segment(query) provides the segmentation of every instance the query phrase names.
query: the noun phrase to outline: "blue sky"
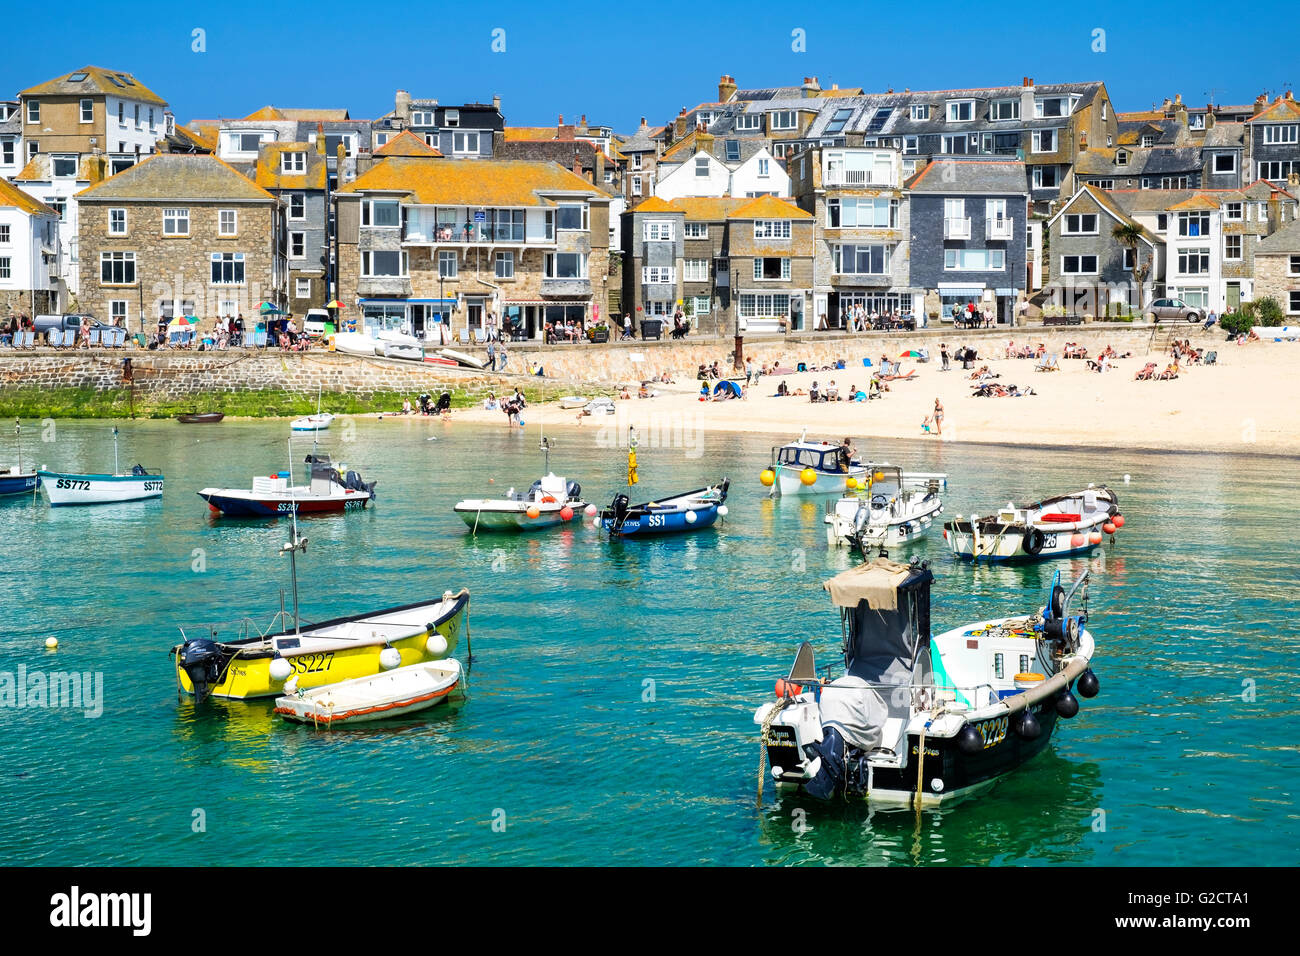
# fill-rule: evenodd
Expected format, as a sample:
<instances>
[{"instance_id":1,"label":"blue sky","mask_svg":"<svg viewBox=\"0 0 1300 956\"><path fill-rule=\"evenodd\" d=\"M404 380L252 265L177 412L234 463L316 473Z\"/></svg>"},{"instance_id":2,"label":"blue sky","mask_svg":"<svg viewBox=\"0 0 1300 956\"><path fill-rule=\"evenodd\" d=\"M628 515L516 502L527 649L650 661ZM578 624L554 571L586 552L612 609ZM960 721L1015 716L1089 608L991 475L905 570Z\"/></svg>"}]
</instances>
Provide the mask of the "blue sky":
<instances>
[{"instance_id":1,"label":"blue sky","mask_svg":"<svg viewBox=\"0 0 1300 956\"><path fill-rule=\"evenodd\" d=\"M765 10L748 5L663 2L655 4L584 3L402 4L331 0L174 5L124 0L108 15L102 3L64 5L57 13L28 4L5 14L6 34L34 39L20 45L7 38L0 68L0 96L13 97L20 90L88 64L130 71L170 102L178 120L242 116L266 104L291 107L346 107L354 117L371 118L392 109L395 89L450 104L501 98L510 125L543 125L580 116L631 133L642 114L655 126L670 120L680 108L715 98L719 74L731 73L742 87L799 84L804 76L872 91L1018 85L1027 74L1040 83L1103 79L1119 110L1140 110L1178 92L1191 104L1218 103L1249 103L1263 90L1278 95L1292 78L1294 34L1278 16L1193 0L1177 3L1105 3L1059 11L1054 4L996 6L946 0L910 4L818 3ZM205 52L193 52L195 29L204 30ZM804 51L796 51L797 30L803 30ZM492 51L494 36L505 52Z\"/></svg>"}]
</instances>

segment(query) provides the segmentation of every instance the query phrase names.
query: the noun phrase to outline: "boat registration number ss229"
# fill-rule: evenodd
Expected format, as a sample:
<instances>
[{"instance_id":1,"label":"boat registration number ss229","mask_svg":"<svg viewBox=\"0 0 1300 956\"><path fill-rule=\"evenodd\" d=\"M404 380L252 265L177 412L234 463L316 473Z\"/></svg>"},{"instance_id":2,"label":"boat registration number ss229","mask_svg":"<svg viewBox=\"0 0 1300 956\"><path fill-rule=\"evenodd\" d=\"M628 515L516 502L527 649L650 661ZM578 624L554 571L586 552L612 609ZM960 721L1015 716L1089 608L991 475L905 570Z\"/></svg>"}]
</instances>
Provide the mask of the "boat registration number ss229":
<instances>
[{"instance_id":1,"label":"boat registration number ss229","mask_svg":"<svg viewBox=\"0 0 1300 956\"><path fill-rule=\"evenodd\" d=\"M87 480L79 480L61 478L57 480L56 487L59 489L82 490L89 490L91 483Z\"/></svg>"}]
</instances>

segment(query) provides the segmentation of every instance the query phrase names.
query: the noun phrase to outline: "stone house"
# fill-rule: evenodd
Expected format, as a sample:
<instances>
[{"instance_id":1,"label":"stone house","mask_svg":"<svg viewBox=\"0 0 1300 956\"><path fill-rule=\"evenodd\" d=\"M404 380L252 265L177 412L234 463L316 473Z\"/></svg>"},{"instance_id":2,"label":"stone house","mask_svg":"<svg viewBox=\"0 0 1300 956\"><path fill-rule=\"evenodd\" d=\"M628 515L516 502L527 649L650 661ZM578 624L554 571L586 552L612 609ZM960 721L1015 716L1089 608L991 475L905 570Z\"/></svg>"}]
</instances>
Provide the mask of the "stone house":
<instances>
[{"instance_id":1,"label":"stone house","mask_svg":"<svg viewBox=\"0 0 1300 956\"><path fill-rule=\"evenodd\" d=\"M1249 158L1253 166L1251 180L1260 179L1279 184L1284 184L1292 173L1300 173L1300 104L1295 101L1290 90L1270 103L1257 101L1258 112L1245 122L1249 132Z\"/></svg>"},{"instance_id":2,"label":"stone house","mask_svg":"<svg viewBox=\"0 0 1300 956\"><path fill-rule=\"evenodd\" d=\"M59 255L59 216L56 211L7 181L0 180L0 321L6 321L13 314L33 315L61 311Z\"/></svg>"},{"instance_id":3,"label":"stone house","mask_svg":"<svg viewBox=\"0 0 1300 956\"><path fill-rule=\"evenodd\" d=\"M133 162L155 151L156 144L168 131L169 117L166 101L142 84L131 73L88 66L21 91L19 97L27 161L40 153L73 157L98 152Z\"/></svg>"},{"instance_id":4,"label":"stone house","mask_svg":"<svg viewBox=\"0 0 1300 956\"><path fill-rule=\"evenodd\" d=\"M953 305L974 302L978 308L992 308L997 323L1012 323L1018 301L1030 278L1027 257L1027 222L1032 193L1026 181L1025 164L1015 159L981 158L954 159L937 159L904 183L909 205L910 248L909 283L920 294L937 293L942 318L951 318ZM924 306L916 303L918 317Z\"/></svg>"},{"instance_id":5,"label":"stone house","mask_svg":"<svg viewBox=\"0 0 1300 956\"><path fill-rule=\"evenodd\" d=\"M788 164L796 204L813 215L816 224L812 313L812 328L845 328L847 312L857 305L882 314L914 311L914 296L909 277L910 243L909 204L902 188L902 168L899 150L886 148L812 147L794 156Z\"/></svg>"},{"instance_id":6,"label":"stone house","mask_svg":"<svg viewBox=\"0 0 1300 956\"><path fill-rule=\"evenodd\" d=\"M474 339L486 332L489 316L515 327L527 338L541 337L545 323L568 321L590 324L608 318L609 231L607 218L610 196L571 171L551 162L397 157L382 160L336 195L339 236L340 298L372 329L399 329L438 342L441 323L454 338Z\"/></svg>"},{"instance_id":7,"label":"stone house","mask_svg":"<svg viewBox=\"0 0 1300 956\"><path fill-rule=\"evenodd\" d=\"M1293 220L1284 227L1257 244L1254 256L1254 300L1270 297L1278 302L1288 317L1288 323L1295 324L1300 318L1300 222Z\"/></svg>"},{"instance_id":8,"label":"stone house","mask_svg":"<svg viewBox=\"0 0 1300 956\"><path fill-rule=\"evenodd\" d=\"M1093 185L1083 185L1046 224L1051 252L1047 287L1054 304L1061 305L1073 314L1098 316L1107 315L1112 303L1122 303L1138 310L1152 299L1156 284L1164 275L1164 242L1123 211L1105 190ZM1142 231L1136 250L1116 240L1112 231L1119 226L1134 226ZM1138 269L1145 270L1140 289L1136 278Z\"/></svg>"},{"instance_id":9,"label":"stone house","mask_svg":"<svg viewBox=\"0 0 1300 956\"><path fill-rule=\"evenodd\" d=\"M328 169L324 138L320 135L315 142L270 142L261 144L257 161L249 171L242 170L255 184L281 200L284 209L285 249L288 271L286 290L289 313L302 316L308 309L323 307L330 298L330 269L331 255L328 207Z\"/></svg>"},{"instance_id":10,"label":"stone house","mask_svg":"<svg viewBox=\"0 0 1300 956\"><path fill-rule=\"evenodd\" d=\"M133 331L153 331L159 319L188 314L204 320L243 314L251 329L260 302L269 301L283 309L287 307L284 223L281 201L213 155L158 154L76 195L80 211L80 302L83 309L104 319L120 321Z\"/></svg>"}]
</instances>

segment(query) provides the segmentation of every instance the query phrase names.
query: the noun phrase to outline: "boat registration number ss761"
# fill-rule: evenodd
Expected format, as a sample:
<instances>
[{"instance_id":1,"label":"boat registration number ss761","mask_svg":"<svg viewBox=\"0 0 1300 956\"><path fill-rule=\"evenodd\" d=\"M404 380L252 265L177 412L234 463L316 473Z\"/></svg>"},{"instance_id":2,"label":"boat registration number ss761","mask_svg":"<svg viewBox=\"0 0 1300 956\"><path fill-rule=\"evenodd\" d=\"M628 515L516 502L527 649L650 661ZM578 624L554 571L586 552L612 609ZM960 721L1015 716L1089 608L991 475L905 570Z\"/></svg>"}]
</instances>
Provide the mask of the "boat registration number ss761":
<instances>
[{"instance_id":1,"label":"boat registration number ss761","mask_svg":"<svg viewBox=\"0 0 1300 956\"><path fill-rule=\"evenodd\" d=\"M79 480L61 478L57 480L56 488L60 489L81 490L89 490L91 483L87 480Z\"/></svg>"}]
</instances>

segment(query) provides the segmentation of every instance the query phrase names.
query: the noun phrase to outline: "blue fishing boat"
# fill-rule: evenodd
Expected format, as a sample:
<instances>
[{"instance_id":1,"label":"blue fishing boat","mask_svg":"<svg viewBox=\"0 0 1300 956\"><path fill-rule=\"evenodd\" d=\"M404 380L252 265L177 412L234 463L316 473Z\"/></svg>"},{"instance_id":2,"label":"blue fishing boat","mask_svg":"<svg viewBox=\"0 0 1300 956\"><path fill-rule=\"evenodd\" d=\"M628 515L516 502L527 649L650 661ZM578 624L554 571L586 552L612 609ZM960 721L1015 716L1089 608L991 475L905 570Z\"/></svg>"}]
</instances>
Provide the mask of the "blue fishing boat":
<instances>
[{"instance_id":1,"label":"blue fishing boat","mask_svg":"<svg viewBox=\"0 0 1300 956\"><path fill-rule=\"evenodd\" d=\"M617 495L609 508L602 511L597 519L598 525L614 537L648 536L698 531L713 526L719 517L725 517L727 513L725 503L730 479L724 478L721 483L661 500L632 505L626 493Z\"/></svg>"},{"instance_id":2,"label":"blue fishing boat","mask_svg":"<svg viewBox=\"0 0 1300 956\"><path fill-rule=\"evenodd\" d=\"M21 431L20 421L15 419L15 433L17 445L17 464L12 466L0 466L0 498L18 496L32 493L40 486L40 479L35 469L24 469L22 460Z\"/></svg>"}]
</instances>

